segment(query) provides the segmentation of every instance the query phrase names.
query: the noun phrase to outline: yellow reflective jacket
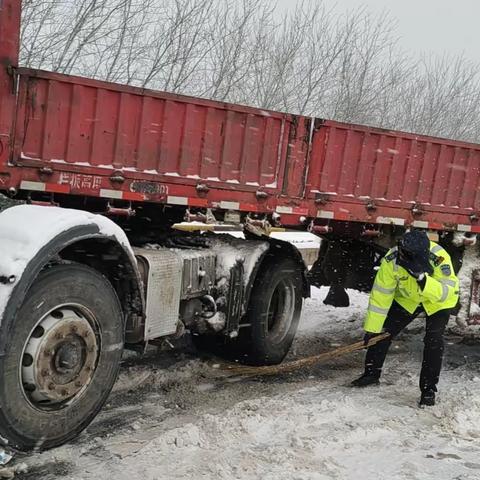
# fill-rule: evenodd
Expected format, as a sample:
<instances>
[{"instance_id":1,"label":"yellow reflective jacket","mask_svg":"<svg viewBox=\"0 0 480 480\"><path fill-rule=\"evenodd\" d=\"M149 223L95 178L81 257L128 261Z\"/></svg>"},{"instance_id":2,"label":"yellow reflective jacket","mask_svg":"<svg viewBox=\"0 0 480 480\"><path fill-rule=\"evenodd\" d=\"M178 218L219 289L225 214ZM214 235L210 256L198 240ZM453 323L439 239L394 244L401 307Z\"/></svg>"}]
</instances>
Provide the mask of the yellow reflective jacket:
<instances>
[{"instance_id":1,"label":"yellow reflective jacket","mask_svg":"<svg viewBox=\"0 0 480 480\"><path fill-rule=\"evenodd\" d=\"M381 332L388 312L394 300L410 313L414 312L421 303L428 316L440 310L455 307L458 301L459 293L459 282L454 272L449 254L438 244L430 241L430 263L434 269L432 275L426 275L426 281L423 291L416 280L402 267L397 264L397 247L392 248L382 260L374 282L370 296L367 314L364 325L365 331L375 333Z\"/></svg>"}]
</instances>

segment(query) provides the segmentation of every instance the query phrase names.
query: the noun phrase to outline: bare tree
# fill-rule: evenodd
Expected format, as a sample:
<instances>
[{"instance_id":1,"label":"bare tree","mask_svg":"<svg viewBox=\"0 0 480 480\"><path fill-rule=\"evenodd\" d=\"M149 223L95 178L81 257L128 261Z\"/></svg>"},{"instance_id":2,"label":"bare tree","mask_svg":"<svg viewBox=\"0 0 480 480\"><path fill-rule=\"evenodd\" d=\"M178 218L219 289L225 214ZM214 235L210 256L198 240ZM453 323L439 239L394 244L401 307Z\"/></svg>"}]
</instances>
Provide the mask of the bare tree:
<instances>
[{"instance_id":1,"label":"bare tree","mask_svg":"<svg viewBox=\"0 0 480 480\"><path fill-rule=\"evenodd\" d=\"M203 83L205 88L200 95L221 100L240 101L241 93L252 72L255 65L259 58L258 51L258 39L256 32L262 28L268 31L268 22L272 15L272 7L270 3L259 0L245 0L235 1L229 0L216 7L213 18L212 33L209 37L209 46L205 66Z\"/></svg>"},{"instance_id":2,"label":"bare tree","mask_svg":"<svg viewBox=\"0 0 480 480\"><path fill-rule=\"evenodd\" d=\"M20 42L22 61L26 66L33 67L43 67L47 56L50 53L49 48L53 34L46 34L47 31L53 30L57 17L55 14L56 5L53 1L47 1L25 0L22 4L22 26Z\"/></svg>"},{"instance_id":3,"label":"bare tree","mask_svg":"<svg viewBox=\"0 0 480 480\"><path fill-rule=\"evenodd\" d=\"M274 0L24 0L21 39L21 60L24 65L107 80L291 112L464 139L480 141L480 74L479 67L461 58L425 58L419 61L407 56L398 46L395 23L387 14L373 15L364 8L341 14L336 9L328 10L321 0L302 0L282 16L277 15Z\"/></svg>"},{"instance_id":4,"label":"bare tree","mask_svg":"<svg viewBox=\"0 0 480 480\"><path fill-rule=\"evenodd\" d=\"M403 122L405 128L419 131L429 134L469 140L480 140L480 120L478 116L480 105L480 79L478 66L472 64L461 57L457 58L445 57L430 60L424 59L418 63L415 73L404 87Z\"/></svg>"}]
</instances>

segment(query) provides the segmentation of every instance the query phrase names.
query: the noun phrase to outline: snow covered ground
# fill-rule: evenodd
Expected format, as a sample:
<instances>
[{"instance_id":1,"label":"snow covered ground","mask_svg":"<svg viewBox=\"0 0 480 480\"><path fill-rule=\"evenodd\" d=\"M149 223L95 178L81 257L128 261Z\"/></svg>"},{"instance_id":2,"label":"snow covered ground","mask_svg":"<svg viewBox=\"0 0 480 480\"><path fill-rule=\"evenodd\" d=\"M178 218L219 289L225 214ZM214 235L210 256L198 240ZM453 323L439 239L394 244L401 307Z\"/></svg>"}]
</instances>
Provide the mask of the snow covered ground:
<instances>
[{"instance_id":1,"label":"snow covered ground","mask_svg":"<svg viewBox=\"0 0 480 480\"><path fill-rule=\"evenodd\" d=\"M248 379L232 382L225 379L216 359L206 357L198 358L188 344L179 345L172 351L153 351L145 358L128 357L109 403L93 424L75 442L55 450L18 459L27 463L29 472L16 477L24 479L113 479L117 480L154 479L322 480L333 479L445 479L472 480L480 477L478 446L480 439L480 345L459 344L460 337L448 337L447 356L440 386L439 403L434 408L422 410L416 406L419 391L417 387L422 345L422 322L418 321L398 339L387 360L387 366L382 385L364 390L351 389L347 384L361 372L363 353L354 354L308 370L270 378ZM365 295L351 291L352 306L343 310L324 306L322 300L326 292L314 289L312 299L307 300L298 336L289 358L303 357L358 340L367 300Z\"/></svg>"}]
</instances>

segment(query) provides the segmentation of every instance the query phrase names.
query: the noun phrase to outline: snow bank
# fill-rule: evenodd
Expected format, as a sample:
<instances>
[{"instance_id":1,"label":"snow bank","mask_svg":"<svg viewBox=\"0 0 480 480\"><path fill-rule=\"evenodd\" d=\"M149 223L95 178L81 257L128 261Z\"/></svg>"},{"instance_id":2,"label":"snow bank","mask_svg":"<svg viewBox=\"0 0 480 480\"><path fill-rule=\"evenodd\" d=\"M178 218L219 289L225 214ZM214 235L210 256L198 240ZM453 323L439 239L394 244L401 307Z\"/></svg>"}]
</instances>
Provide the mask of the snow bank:
<instances>
[{"instance_id":1,"label":"snow bank","mask_svg":"<svg viewBox=\"0 0 480 480\"><path fill-rule=\"evenodd\" d=\"M30 261L41 249L45 245L61 233L78 226L94 225L98 226L100 234L110 237L114 237L130 254L134 258L129 242L123 230L110 220L105 217L87 212L78 210L28 205L19 205L3 211L0 215L0 276L11 279L10 283L0 285L0 318L1 318L14 287Z\"/></svg>"},{"instance_id":2,"label":"snow bank","mask_svg":"<svg viewBox=\"0 0 480 480\"><path fill-rule=\"evenodd\" d=\"M322 331L324 335L332 336L334 338L343 332L347 329L354 331L358 328L362 327L368 306L369 294L350 289L347 290L350 300L350 307L346 308L342 307L336 307L322 303L329 291L329 287L322 287L320 288L312 287L311 292L311 298L305 299L303 307L302 320L299 325L297 336L302 336L311 337L314 332ZM363 328L357 331L360 339L363 334Z\"/></svg>"},{"instance_id":3,"label":"snow bank","mask_svg":"<svg viewBox=\"0 0 480 480\"><path fill-rule=\"evenodd\" d=\"M346 389L333 382L271 397L261 397L239 402L223 414L207 413L192 421L173 427L149 441L134 454L121 460L118 466L118 480L126 479L136 474L148 480L159 478L193 478L249 480L259 478L266 480L316 480L372 478L379 479L425 479L476 478L478 466L476 448L470 443L477 438L472 422L459 419L464 414L468 415L464 404L458 409L459 417L457 424L448 425L453 416L445 417L439 408L423 412L408 405L413 400L401 392L402 386L381 388L374 391Z\"/></svg>"},{"instance_id":4,"label":"snow bank","mask_svg":"<svg viewBox=\"0 0 480 480\"><path fill-rule=\"evenodd\" d=\"M451 432L464 438L476 441L480 438L480 398L470 390L464 389L461 402L455 402L439 406L440 411L437 415L442 419L441 426L446 432ZM477 376L473 379L478 384L480 380Z\"/></svg>"}]
</instances>

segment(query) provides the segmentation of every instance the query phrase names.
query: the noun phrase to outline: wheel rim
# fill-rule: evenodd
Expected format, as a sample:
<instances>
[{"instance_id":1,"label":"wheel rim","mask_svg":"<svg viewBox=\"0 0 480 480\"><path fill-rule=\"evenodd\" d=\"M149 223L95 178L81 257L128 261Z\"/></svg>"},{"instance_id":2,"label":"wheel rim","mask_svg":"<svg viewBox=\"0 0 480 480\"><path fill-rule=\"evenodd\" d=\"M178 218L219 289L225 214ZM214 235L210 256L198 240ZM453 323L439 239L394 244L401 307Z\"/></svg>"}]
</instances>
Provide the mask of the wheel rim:
<instances>
[{"instance_id":1,"label":"wheel rim","mask_svg":"<svg viewBox=\"0 0 480 480\"><path fill-rule=\"evenodd\" d=\"M291 280L282 280L277 284L270 300L267 316L266 329L268 339L273 343L281 343L287 335L293 322L295 309L295 286Z\"/></svg>"},{"instance_id":2,"label":"wheel rim","mask_svg":"<svg viewBox=\"0 0 480 480\"><path fill-rule=\"evenodd\" d=\"M43 316L32 331L25 345L22 355L22 363L20 369L21 382L25 396L32 406L41 410L57 410L73 403L82 395L94 376L100 349L100 336L95 319L91 312L79 305L64 305L56 308Z\"/></svg>"}]
</instances>

